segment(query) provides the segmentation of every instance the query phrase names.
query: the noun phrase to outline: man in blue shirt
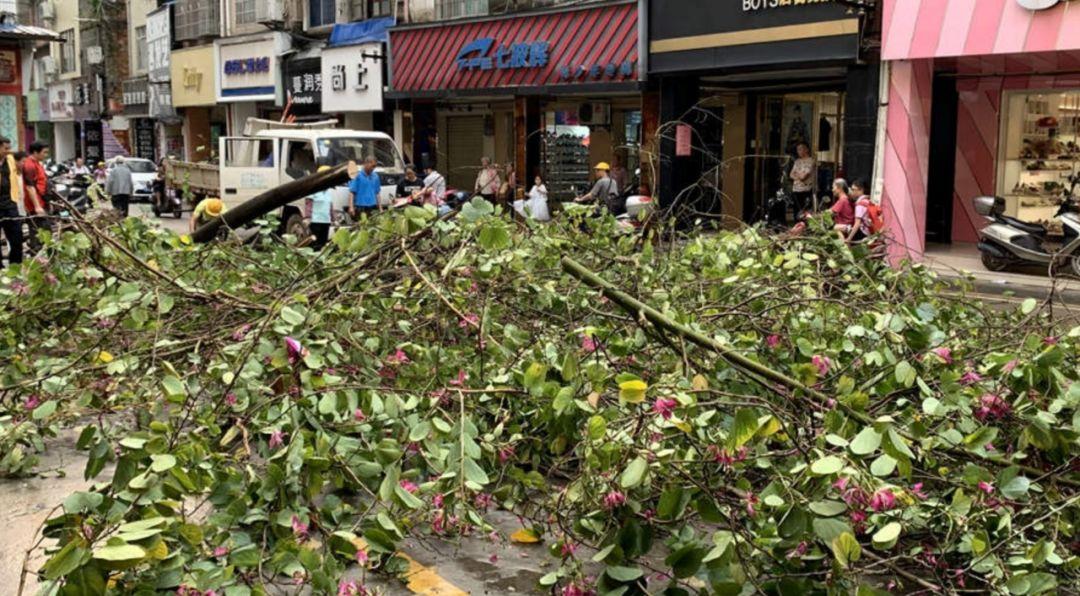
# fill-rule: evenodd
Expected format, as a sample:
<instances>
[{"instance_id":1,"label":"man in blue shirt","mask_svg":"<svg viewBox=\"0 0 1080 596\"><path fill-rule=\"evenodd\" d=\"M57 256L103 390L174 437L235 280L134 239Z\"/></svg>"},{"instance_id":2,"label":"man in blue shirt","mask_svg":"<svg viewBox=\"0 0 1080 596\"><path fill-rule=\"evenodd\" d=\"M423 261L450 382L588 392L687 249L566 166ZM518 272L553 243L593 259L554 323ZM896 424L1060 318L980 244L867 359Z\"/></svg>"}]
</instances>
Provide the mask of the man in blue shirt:
<instances>
[{"instance_id":1,"label":"man in blue shirt","mask_svg":"<svg viewBox=\"0 0 1080 596\"><path fill-rule=\"evenodd\" d=\"M375 172L376 160L374 156L370 156L365 159L363 167L349 183L349 189L353 196L353 203L350 209L350 214L355 221L361 213L372 212L377 209L381 211L382 207L378 200L378 196L381 189L381 183L379 175Z\"/></svg>"}]
</instances>

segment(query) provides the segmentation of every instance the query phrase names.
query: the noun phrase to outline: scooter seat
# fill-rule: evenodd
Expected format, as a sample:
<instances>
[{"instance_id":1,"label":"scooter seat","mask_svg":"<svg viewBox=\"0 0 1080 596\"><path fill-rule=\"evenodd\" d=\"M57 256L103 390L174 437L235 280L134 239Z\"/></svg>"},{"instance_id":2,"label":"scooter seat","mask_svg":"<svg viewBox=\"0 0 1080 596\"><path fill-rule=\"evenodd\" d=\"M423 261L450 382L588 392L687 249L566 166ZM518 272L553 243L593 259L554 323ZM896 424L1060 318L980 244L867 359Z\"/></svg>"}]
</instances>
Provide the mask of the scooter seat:
<instances>
[{"instance_id":1,"label":"scooter seat","mask_svg":"<svg viewBox=\"0 0 1080 596\"><path fill-rule=\"evenodd\" d=\"M1015 218L1003 215L999 215L998 218L1005 224L1032 235L1039 236L1047 236L1047 231L1046 227L1038 224L1027 223Z\"/></svg>"}]
</instances>

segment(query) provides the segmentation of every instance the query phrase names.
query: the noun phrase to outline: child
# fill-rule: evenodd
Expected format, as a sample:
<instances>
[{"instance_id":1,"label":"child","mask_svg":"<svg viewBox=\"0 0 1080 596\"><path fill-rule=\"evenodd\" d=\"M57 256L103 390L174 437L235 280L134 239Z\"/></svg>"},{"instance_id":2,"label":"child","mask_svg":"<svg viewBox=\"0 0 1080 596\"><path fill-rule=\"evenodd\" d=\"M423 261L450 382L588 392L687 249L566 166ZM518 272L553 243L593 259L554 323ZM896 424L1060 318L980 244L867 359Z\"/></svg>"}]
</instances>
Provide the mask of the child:
<instances>
[{"instance_id":1,"label":"child","mask_svg":"<svg viewBox=\"0 0 1080 596\"><path fill-rule=\"evenodd\" d=\"M548 191L541 176L537 175L534 180L534 185L530 190L525 206L531 216L538 221L545 222L550 220L548 205Z\"/></svg>"},{"instance_id":2,"label":"child","mask_svg":"<svg viewBox=\"0 0 1080 596\"><path fill-rule=\"evenodd\" d=\"M310 221L309 228L314 238L312 246L317 252L327 244L330 226L332 222L333 200L330 190L324 190L316 193L307 199L310 211ZM329 170L330 166L323 165L318 168L318 172L323 172Z\"/></svg>"},{"instance_id":3,"label":"child","mask_svg":"<svg viewBox=\"0 0 1080 596\"><path fill-rule=\"evenodd\" d=\"M855 223L845 239L850 243L861 240L872 235L880 232L883 227L880 207L874 204L866 192L867 186L863 181L857 180L851 184L852 196L855 200Z\"/></svg>"}]
</instances>

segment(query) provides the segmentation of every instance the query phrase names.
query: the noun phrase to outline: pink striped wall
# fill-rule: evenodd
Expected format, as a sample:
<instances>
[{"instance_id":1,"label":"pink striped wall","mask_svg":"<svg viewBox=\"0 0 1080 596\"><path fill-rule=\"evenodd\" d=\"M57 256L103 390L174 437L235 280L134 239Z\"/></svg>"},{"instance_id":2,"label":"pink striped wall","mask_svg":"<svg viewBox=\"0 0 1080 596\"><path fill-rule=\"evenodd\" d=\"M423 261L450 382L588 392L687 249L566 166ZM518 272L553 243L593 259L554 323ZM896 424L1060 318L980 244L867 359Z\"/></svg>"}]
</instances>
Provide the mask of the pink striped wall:
<instances>
[{"instance_id":1,"label":"pink striped wall","mask_svg":"<svg viewBox=\"0 0 1080 596\"><path fill-rule=\"evenodd\" d=\"M889 100L883 166L883 187L882 204L887 232L890 237L890 257L894 262L904 258L921 260L925 247L926 202L928 167L930 112L933 68L931 60L896 61L891 65L889 85Z\"/></svg>"},{"instance_id":2,"label":"pink striped wall","mask_svg":"<svg viewBox=\"0 0 1080 596\"><path fill-rule=\"evenodd\" d=\"M1080 2L1064 0L1049 10L1033 11L1022 8L1016 0L884 0L883 21L883 60L951 57L1080 49Z\"/></svg>"}]
</instances>

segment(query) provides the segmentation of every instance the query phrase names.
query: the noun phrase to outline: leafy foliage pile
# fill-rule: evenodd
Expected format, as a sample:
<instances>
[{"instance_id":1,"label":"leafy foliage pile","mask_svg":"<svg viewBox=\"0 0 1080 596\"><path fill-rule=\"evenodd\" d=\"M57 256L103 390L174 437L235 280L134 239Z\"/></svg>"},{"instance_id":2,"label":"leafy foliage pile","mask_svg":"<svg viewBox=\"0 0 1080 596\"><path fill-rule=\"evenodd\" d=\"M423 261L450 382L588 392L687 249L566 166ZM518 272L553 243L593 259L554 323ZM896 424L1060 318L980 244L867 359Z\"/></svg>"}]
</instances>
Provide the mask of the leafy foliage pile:
<instances>
[{"instance_id":1,"label":"leafy foliage pile","mask_svg":"<svg viewBox=\"0 0 1080 596\"><path fill-rule=\"evenodd\" d=\"M561 565L540 582L560 594L810 593L942 590L1035 594L1077 584L1079 329L1056 330L1038 303L1000 312L944 292L932 274L919 268L892 270L826 234L779 242L750 231L686 238L667 246L616 233L614 221L574 215L545 227L518 226L478 199L449 220L415 207L336 234L331 248L321 253L284 246L264 233L254 244L197 246L131 219L105 230L88 225L53 240L42 255L0 281L0 386L0 471L27 474L46 436L76 424L94 489L72 494L43 528L51 554L39 573L46 593L266 594L267 586L295 581L319 593L360 592L341 578L350 566L395 572L397 546L409 533L454 537L491 531L483 513L498 506L532 521ZM658 311L649 318L563 271L568 256Z\"/></svg>"}]
</instances>

